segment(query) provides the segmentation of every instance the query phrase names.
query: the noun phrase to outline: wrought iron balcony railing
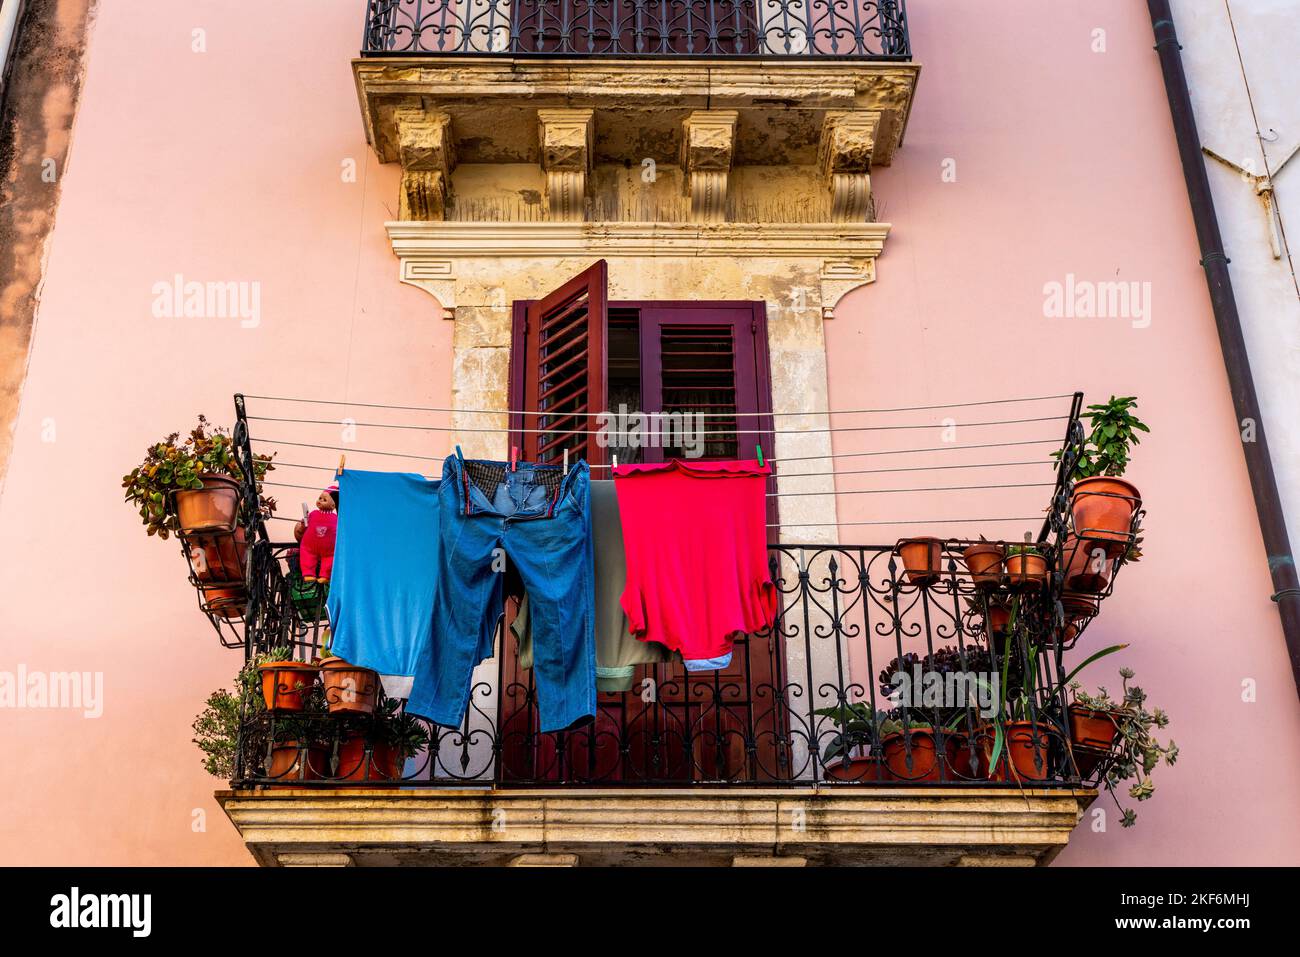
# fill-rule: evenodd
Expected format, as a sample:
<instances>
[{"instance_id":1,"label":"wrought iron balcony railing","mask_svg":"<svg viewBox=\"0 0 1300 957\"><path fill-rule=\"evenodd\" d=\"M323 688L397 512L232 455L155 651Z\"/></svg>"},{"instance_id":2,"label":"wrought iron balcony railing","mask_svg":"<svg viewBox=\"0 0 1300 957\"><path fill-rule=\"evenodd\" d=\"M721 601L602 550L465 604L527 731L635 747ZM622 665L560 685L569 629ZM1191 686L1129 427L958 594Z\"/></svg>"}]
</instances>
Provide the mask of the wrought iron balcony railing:
<instances>
[{"instance_id":1,"label":"wrought iron balcony railing","mask_svg":"<svg viewBox=\"0 0 1300 957\"><path fill-rule=\"evenodd\" d=\"M596 722L575 731L540 733L532 677L499 654L476 672L467 715L457 728L437 727L403 712L371 676L343 675L316 666L328 625L323 592L294 574L293 543L271 541L262 518L248 509L245 527L188 555L236 556L246 567L247 602L231 620L230 610L204 608L223 635L243 634L246 669L235 785L304 787L493 785L497 786L774 785L1077 786L1104 776L1113 755L1072 739L1064 654L1076 644L1110 591L1137 535L1142 510L1136 506L1127 539L1073 527L1071 475L1084 441L1076 395L1044 527L1033 547L1038 563L1003 561L985 569L966 549L1009 544L937 539L926 566L894 545L772 545L771 572L781 598L774 626L738 641L732 665L725 671L687 674L678 663L643 666L631 692L601 695ZM235 436L246 475L252 475L252 450L241 396ZM363 700L358 707L338 698L345 685ZM899 673L913 680L909 696Z\"/></svg>"},{"instance_id":2,"label":"wrought iron balcony railing","mask_svg":"<svg viewBox=\"0 0 1300 957\"><path fill-rule=\"evenodd\" d=\"M904 0L368 0L362 56L489 55L554 57L683 57L854 58L876 60L907 60L911 57Z\"/></svg>"}]
</instances>

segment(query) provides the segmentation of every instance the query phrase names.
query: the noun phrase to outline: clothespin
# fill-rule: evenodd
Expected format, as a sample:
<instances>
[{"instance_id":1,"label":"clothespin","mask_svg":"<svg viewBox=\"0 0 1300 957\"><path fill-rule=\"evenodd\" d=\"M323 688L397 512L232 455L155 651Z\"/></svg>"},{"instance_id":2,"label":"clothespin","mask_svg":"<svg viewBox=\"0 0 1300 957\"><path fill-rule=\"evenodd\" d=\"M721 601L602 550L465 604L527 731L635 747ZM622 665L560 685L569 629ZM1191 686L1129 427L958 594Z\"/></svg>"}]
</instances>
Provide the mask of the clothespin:
<instances>
[{"instance_id":1,"label":"clothespin","mask_svg":"<svg viewBox=\"0 0 1300 957\"><path fill-rule=\"evenodd\" d=\"M464 460L462 451L460 446L456 444L455 449L456 455L459 462L463 466L464 464Z\"/></svg>"},{"instance_id":2,"label":"clothespin","mask_svg":"<svg viewBox=\"0 0 1300 957\"><path fill-rule=\"evenodd\" d=\"M764 465L764 458L762 449L760 444L756 444L756 453L758 465L761 467Z\"/></svg>"},{"instance_id":3,"label":"clothespin","mask_svg":"<svg viewBox=\"0 0 1300 957\"><path fill-rule=\"evenodd\" d=\"M518 448L512 444L510 454L510 472L517 472L518 454Z\"/></svg>"},{"instance_id":4,"label":"clothespin","mask_svg":"<svg viewBox=\"0 0 1300 957\"><path fill-rule=\"evenodd\" d=\"M567 447L563 451L563 466L562 477L567 479L567 474L569 467L569 451Z\"/></svg>"},{"instance_id":5,"label":"clothespin","mask_svg":"<svg viewBox=\"0 0 1300 957\"><path fill-rule=\"evenodd\" d=\"M336 480L341 477L344 469L346 456L345 455L341 455L335 475Z\"/></svg>"},{"instance_id":6,"label":"clothespin","mask_svg":"<svg viewBox=\"0 0 1300 957\"><path fill-rule=\"evenodd\" d=\"M615 452L612 456L612 468L617 470L618 466L618 457Z\"/></svg>"}]
</instances>

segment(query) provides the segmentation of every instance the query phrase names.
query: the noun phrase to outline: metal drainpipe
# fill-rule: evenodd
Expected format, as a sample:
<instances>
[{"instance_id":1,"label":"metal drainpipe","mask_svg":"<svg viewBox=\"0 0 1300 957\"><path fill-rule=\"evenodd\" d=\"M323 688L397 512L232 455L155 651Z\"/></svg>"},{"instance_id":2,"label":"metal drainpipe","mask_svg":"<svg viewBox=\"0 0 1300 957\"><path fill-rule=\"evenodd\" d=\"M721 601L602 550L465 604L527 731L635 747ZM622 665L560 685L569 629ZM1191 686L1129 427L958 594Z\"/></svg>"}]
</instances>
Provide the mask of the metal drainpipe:
<instances>
[{"instance_id":1,"label":"metal drainpipe","mask_svg":"<svg viewBox=\"0 0 1300 957\"><path fill-rule=\"evenodd\" d=\"M1256 423L1255 441L1242 443L1259 522L1274 587L1273 599L1278 605L1296 687L1300 694L1300 588L1257 398L1213 200L1208 181L1171 10L1168 0L1147 0L1182 165L1222 351L1238 422L1249 419Z\"/></svg>"}]
</instances>

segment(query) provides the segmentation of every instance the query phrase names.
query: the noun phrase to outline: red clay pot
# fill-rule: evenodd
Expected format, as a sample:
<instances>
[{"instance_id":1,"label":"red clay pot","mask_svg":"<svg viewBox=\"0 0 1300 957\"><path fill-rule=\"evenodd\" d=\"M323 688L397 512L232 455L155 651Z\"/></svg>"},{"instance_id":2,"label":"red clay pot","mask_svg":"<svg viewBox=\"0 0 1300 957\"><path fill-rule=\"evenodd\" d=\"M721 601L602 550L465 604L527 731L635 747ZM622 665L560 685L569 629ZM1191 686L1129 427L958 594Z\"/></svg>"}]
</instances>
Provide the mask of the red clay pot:
<instances>
[{"instance_id":1,"label":"red clay pot","mask_svg":"<svg viewBox=\"0 0 1300 957\"><path fill-rule=\"evenodd\" d=\"M1018 553L1006 557L1003 563L1008 580L1012 587L1039 587L1047 580L1048 568L1046 559L1043 555Z\"/></svg>"},{"instance_id":2,"label":"red clay pot","mask_svg":"<svg viewBox=\"0 0 1300 957\"><path fill-rule=\"evenodd\" d=\"M893 732L882 739L883 756L889 776L896 781L914 782L940 780L940 771L933 732L928 729L910 729L911 767L907 762L907 754L903 732Z\"/></svg>"},{"instance_id":3,"label":"red clay pot","mask_svg":"<svg viewBox=\"0 0 1300 957\"><path fill-rule=\"evenodd\" d=\"M869 757L858 757L847 760L840 758L824 768L824 778L850 782L877 782L890 780L889 774L880 760Z\"/></svg>"},{"instance_id":4,"label":"red clay pot","mask_svg":"<svg viewBox=\"0 0 1300 957\"><path fill-rule=\"evenodd\" d=\"M937 578L941 572L942 543L940 539L929 537L902 539L896 545L896 550L903 563L907 580L914 584L925 584Z\"/></svg>"},{"instance_id":5,"label":"red clay pot","mask_svg":"<svg viewBox=\"0 0 1300 957\"><path fill-rule=\"evenodd\" d=\"M339 743L338 752L338 763L335 776L338 780L357 781L386 781L401 777L401 763L396 760L396 749L387 744L377 743L372 748L368 761L366 752L367 742L364 734L353 732L345 735Z\"/></svg>"},{"instance_id":6,"label":"red clay pot","mask_svg":"<svg viewBox=\"0 0 1300 957\"><path fill-rule=\"evenodd\" d=\"M178 525L182 532L222 530L231 531L236 527L240 493L239 483L231 477L212 473L201 473L199 477L205 487L201 489L177 491L174 496L176 505Z\"/></svg>"},{"instance_id":7,"label":"red clay pot","mask_svg":"<svg viewBox=\"0 0 1300 957\"><path fill-rule=\"evenodd\" d=\"M1118 733L1118 726L1111 712L1088 708L1078 705L1071 705L1068 710L1069 714L1072 744L1076 745L1106 750L1111 748Z\"/></svg>"},{"instance_id":8,"label":"red clay pot","mask_svg":"<svg viewBox=\"0 0 1300 957\"><path fill-rule=\"evenodd\" d=\"M1064 578L1065 588L1075 591L1094 594L1102 592L1109 582L1112 565L1106 546L1102 543L1082 541L1072 534L1064 542L1061 559L1065 565Z\"/></svg>"},{"instance_id":9,"label":"red clay pot","mask_svg":"<svg viewBox=\"0 0 1300 957\"><path fill-rule=\"evenodd\" d=\"M327 657L319 663L326 700L330 713L350 713L367 714L373 712L379 686L379 674L371 669L356 667L337 657Z\"/></svg>"},{"instance_id":10,"label":"red clay pot","mask_svg":"<svg viewBox=\"0 0 1300 957\"><path fill-rule=\"evenodd\" d=\"M997 767L989 769L994 742L994 732L992 728L981 731L978 744L985 772L990 780L1005 782L1046 780L1049 775L1048 748L1050 739L1046 726L1040 721L1037 727L1038 753L1042 761L1041 769L1035 766L1035 752L1033 726L1030 721L1015 721L1004 724L1004 743ZM1008 768L1008 760L1014 773Z\"/></svg>"},{"instance_id":11,"label":"red clay pot","mask_svg":"<svg viewBox=\"0 0 1300 957\"><path fill-rule=\"evenodd\" d=\"M327 759L325 747L318 745L308 745L302 749L297 741L285 741L274 745L271 754L270 766L267 771L267 777L278 779L275 786L293 786L296 782L306 780L318 780L322 778Z\"/></svg>"},{"instance_id":12,"label":"red clay pot","mask_svg":"<svg viewBox=\"0 0 1300 957\"><path fill-rule=\"evenodd\" d=\"M987 630L990 635L1004 635L1010 622L1010 609L1000 605L990 604L988 608Z\"/></svg>"},{"instance_id":13,"label":"red clay pot","mask_svg":"<svg viewBox=\"0 0 1300 957\"><path fill-rule=\"evenodd\" d=\"M1072 512L1075 533L1082 538L1102 540L1110 557L1116 557L1127 548L1133 515L1140 504L1141 497L1138 488L1125 480L1111 477L1099 476L1080 480L1075 485L1073 493Z\"/></svg>"},{"instance_id":14,"label":"red clay pot","mask_svg":"<svg viewBox=\"0 0 1300 957\"><path fill-rule=\"evenodd\" d=\"M968 743L969 739L968 734L956 732L947 735L945 743L949 772L948 779L958 781L975 779L976 775L971 763L971 755Z\"/></svg>"},{"instance_id":15,"label":"red clay pot","mask_svg":"<svg viewBox=\"0 0 1300 957\"><path fill-rule=\"evenodd\" d=\"M189 542L189 558L196 579L203 583L232 582L243 582L245 576L247 548L244 528L238 526L233 533L199 536Z\"/></svg>"},{"instance_id":16,"label":"red clay pot","mask_svg":"<svg viewBox=\"0 0 1300 957\"><path fill-rule=\"evenodd\" d=\"M1002 546L992 543L978 543L965 549L962 554L974 582L980 585L997 585L1001 578L1004 553Z\"/></svg>"},{"instance_id":17,"label":"red clay pot","mask_svg":"<svg viewBox=\"0 0 1300 957\"><path fill-rule=\"evenodd\" d=\"M244 615L247 603L247 591L243 584L224 584L215 587L206 586L201 589L203 607L207 612L228 620L239 619Z\"/></svg>"},{"instance_id":18,"label":"red clay pot","mask_svg":"<svg viewBox=\"0 0 1300 957\"><path fill-rule=\"evenodd\" d=\"M264 700L268 709L275 711L302 711L311 693L318 670L316 666L305 662L283 661L264 663L258 666Z\"/></svg>"}]
</instances>

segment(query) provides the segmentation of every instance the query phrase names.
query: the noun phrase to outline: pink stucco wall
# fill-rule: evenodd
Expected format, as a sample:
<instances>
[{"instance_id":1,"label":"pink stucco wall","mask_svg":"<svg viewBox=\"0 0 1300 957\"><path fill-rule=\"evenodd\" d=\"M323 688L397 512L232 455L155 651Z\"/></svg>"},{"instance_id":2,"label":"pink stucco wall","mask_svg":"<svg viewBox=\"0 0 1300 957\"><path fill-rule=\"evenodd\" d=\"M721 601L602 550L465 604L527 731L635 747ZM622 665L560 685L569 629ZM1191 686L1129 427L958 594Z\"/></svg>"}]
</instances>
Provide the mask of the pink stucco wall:
<instances>
[{"instance_id":1,"label":"pink stucco wall","mask_svg":"<svg viewBox=\"0 0 1300 957\"><path fill-rule=\"evenodd\" d=\"M177 546L147 540L120 495L119 478L163 430L186 426L196 410L228 421L231 392L343 395L351 399L449 405L450 330L425 294L399 284L382 223L395 217L396 169L378 166L364 141L348 63L360 38L360 0L285 0L277 26L223 1L102 3L42 299L13 457L0 505L0 667L104 672L105 714L91 721L69 712L0 710L5 772L0 783L0 859L8 863L248 863L247 853L215 804L187 729L208 691L229 681L237 657L217 647L185 584ZM886 218L895 224L875 284L851 294L826 327L832 407L853 408L1067 392L1138 394L1152 432L1131 470L1150 506L1144 561L1126 572L1087 646L1133 641L1123 659L1171 715L1181 763L1158 771L1159 790L1133 831L1090 832L1086 818L1063 863L1299 863L1300 709L1285 657L1150 36L1143 6L1116 0L1084 6L1001 0L991 21L989 4L911 0L912 36L924 71L906 142L893 167L872 177ZM1153 323L1142 330L1122 320L1044 319L1042 285L1066 276L1152 282ZM260 281L262 324L244 330L237 319L161 320L151 316L152 286L179 273L196 280ZM927 496L844 497L841 520L916 515L935 505ZM1089 51L1093 28L1107 29L1107 53ZM190 52L194 27L206 30L207 53ZM1242 703L1242 680L1257 681L1258 701ZM957 182L941 181L944 159L956 160ZM948 500L946 516L986 503ZM341 178L347 159L358 162L357 182Z\"/></svg>"}]
</instances>

